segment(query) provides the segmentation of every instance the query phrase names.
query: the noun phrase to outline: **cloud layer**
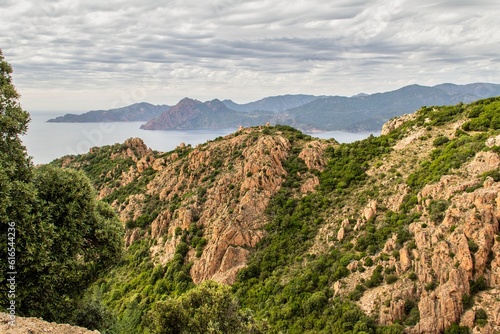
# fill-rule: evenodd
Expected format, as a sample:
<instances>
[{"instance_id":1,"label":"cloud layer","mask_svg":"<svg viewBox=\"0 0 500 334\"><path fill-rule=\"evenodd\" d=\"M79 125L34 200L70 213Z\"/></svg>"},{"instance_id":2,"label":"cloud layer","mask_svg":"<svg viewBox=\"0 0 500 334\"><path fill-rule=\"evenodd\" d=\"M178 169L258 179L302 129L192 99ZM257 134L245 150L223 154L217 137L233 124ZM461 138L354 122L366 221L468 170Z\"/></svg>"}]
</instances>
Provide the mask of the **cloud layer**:
<instances>
[{"instance_id":1,"label":"cloud layer","mask_svg":"<svg viewBox=\"0 0 500 334\"><path fill-rule=\"evenodd\" d=\"M500 24L496 16L500 11L500 3L495 0L451 0L414 2L398 0L293 0L207 0L136 1L126 0L105 2L93 0L82 1L0 0L2 8L0 15L0 47L15 70L14 79L27 109L82 110L113 107L144 100L149 102L174 104L185 95L199 99L228 98L243 102L271 95L294 93L341 95L390 90L412 83L432 85L442 83L498 82L500 71Z\"/></svg>"}]
</instances>

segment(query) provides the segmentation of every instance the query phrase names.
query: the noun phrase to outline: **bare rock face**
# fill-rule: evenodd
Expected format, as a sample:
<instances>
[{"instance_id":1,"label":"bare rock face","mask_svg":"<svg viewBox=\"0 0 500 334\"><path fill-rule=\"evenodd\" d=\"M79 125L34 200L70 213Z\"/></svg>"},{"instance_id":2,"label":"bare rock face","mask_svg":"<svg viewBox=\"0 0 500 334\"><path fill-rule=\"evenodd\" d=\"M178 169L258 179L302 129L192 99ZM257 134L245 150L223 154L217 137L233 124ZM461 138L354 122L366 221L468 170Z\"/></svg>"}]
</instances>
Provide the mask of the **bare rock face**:
<instances>
[{"instance_id":1,"label":"bare rock face","mask_svg":"<svg viewBox=\"0 0 500 334\"><path fill-rule=\"evenodd\" d=\"M315 169L321 171L323 171L326 164L326 160L325 158L324 151L328 145L327 143L320 141L313 141L308 143L306 147L300 152L299 156L306 164L309 169Z\"/></svg>"},{"instance_id":2,"label":"bare rock face","mask_svg":"<svg viewBox=\"0 0 500 334\"><path fill-rule=\"evenodd\" d=\"M369 220L373 217L374 217L377 211L377 204L376 200L370 200L363 212L363 218L364 216L365 220Z\"/></svg>"},{"instance_id":3,"label":"bare rock face","mask_svg":"<svg viewBox=\"0 0 500 334\"><path fill-rule=\"evenodd\" d=\"M491 137L487 139L485 144L489 147L498 146L500 146L500 135L495 136L497 137Z\"/></svg>"},{"instance_id":4,"label":"bare rock face","mask_svg":"<svg viewBox=\"0 0 500 334\"><path fill-rule=\"evenodd\" d=\"M445 176L437 183L425 186L419 195L425 213L431 200L449 200L450 206L446 209L443 221L431 222L425 228L421 222L413 223L410 227L415 236L417 248L413 252L414 259L420 259L413 265L419 281L436 286L435 290L423 291L418 305L420 313L420 322L415 328L416 333L439 333L452 324L461 322L465 325L471 325L473 317L470 310L464 313L462 296L470 294L470 282L480 279L484 276L491 288L498 289L498 242L496 238L499 232L500 184L489 180L485 181L483 187L470 192L463 191L472 185L477 184L477 180L466 180L456 176ZM490 152L480 152L473 161L464 167L469 174L476 175L493 168L498 168L497 155ZM491 330L499 330L490 322ZM492 332L485 327L480 332Z\"/></svg>"},{"instance_id":5,"label":"bare rock face","mask_svg":"<svg viewBox=\"0 0 500 334\"><path fill-rule=\"evenodd\" d=\"M237 271L246 264L246 259L249 253L247 249L256 245L264 235L262 228L266 222L264 212L269 202L270 197L277 192L286 173L281 163L287 157L290 146L289 142L281 137L265 137L259 138L256 144L246 148L242 152L242 159L234 167L234 171L221 176L215 186L207 191L207 198L204 209L201 213L200 221L205 227L208 242L200 259L195 259L191 272L193 281L197 283L207 279L212 279L226 283L233 283ZM228 188L232 185L239 185L239 203L230 200L235 197ZM233 202L230 208L227 203Z\"/></svg>"},{"instance_id":6,"label":"bare rock face","mask_svg":"<svg viewBox=\"0 0 500 334\"><path fill-rule=\"evenodd\" d=\"M399 128L401 126L406 122L414 118L414 114L406 114L401 116L397 117L394 118L385 123L382 128L381 135L386 135L395 129Z\"/></svg>"}]
</instances>

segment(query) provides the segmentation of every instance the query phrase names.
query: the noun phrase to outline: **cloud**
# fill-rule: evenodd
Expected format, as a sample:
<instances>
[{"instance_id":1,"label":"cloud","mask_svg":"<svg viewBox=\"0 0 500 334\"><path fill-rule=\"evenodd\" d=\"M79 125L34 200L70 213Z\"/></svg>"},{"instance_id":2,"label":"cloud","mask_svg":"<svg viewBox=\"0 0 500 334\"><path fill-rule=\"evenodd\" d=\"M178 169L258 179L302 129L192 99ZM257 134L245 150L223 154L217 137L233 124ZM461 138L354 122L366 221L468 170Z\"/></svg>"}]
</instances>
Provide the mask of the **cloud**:
<instances>
[{"instance_id":1,"label":"cloud","mask_svg":"<svg viewBox=\"0 0 500 334\"><path fill-rule=\"evenodd\" d=\"M77 2L69 0L3 1L0 22L4 32L0 37L0 47L15 70L14 81L23 95L23 103L34 109L86 109L107 108L96 104L87 95L103 94L95 101L112 100L140 86L146 93L140 97L155 103L174 103L185 95L200 99L229 98L242 102L275 94L296 93L353 95L361 91L370 92L394 89L408 83L435 84L447 81L462 83L495 80L499 74L498 61L500 24L495 16L500 7L497 1L481 0L475 2L460 0L414 2L399 0L334 0L295 1L275 0L209 0L202 2L193 0L145 1L140 2L128 0L102 2L94 0ZM39 101L43 90L61 91L61 99L52 101ZM64 98L66 91L74 91L70 100ZM82 100L74 101L78 91L82 92Z\"/></svg>"}]
</instances>

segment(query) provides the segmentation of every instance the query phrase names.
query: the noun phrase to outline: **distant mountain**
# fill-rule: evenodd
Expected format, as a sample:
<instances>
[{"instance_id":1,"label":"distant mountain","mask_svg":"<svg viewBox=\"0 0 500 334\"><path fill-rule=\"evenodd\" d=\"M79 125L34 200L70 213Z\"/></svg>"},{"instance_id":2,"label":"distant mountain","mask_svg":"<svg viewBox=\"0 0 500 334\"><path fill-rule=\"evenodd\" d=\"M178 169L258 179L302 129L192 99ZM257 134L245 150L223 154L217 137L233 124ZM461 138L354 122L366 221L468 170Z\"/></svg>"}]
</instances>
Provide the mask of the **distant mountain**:
<instances>
[{"instance_id":1,"label":"distant mountain","mask_svg":"<svg viewBox=\"0 0 500 334\"><path fill-rule=\"evenodd\" d=\"M203 102L188 98L184 98L179 103L155 118L142 125L140 129L153 130L186 129L205 129L228 128L237 127L241 125L246 126L257 125L263 123L272 116L269 112L265 113L252 113L248 114L229 109L224 103L216 99L211 101Z\"/></svg>"},{"instance_id":2,"label":"distant mountain","mask_svg":"<svg viewBox=\"0 0 500 334\"><path fill-rule=\"evenodd\" d=\"M125 107L107 110L93 110L80 115L72 114L68 114L48 120L48 122L65 122L69 123L90 122L118 122L141 121L147 121L157 116L163 112L168 110L171 107L167 105L155 105L145 102L130 105Z\"/></svg>"},{"instance_id":3,"label":"distant mountain","mask_svg":"<svg viewBox=\"0 0 500 334\"><path fill-rule=\"evenodd\" d=\"M490 84L474 84L461 86L448 84L431 87L416 85L410 85L394 91L367 95L359 95L348 98L337 96L318 99L304 105L286 111L289 120L288 124L307 131L320 130L364 131L379 130L386 121L393 117L412 112L423 106L436 105L452 105L462 102L471 102L482 98L500 95L500 85Z\"/></svg>"},{"instance_id":4,"label":"distant mountain","mask_svg":"<svg viewBox=\"0 0 500 334\"><path fill-rule=\"evenodd\" d=\"M300 95L287 95L267 97L260 100L244 104L238 104L230 100L226 100L222 101L228 108L233 110L242 112L259 111L263 111L282 112L286 110L300 106L313 101L321 97L309 95L298 94Z\"/></svg>"},{"instance_id":5,"label":"distant mountain","mask_svg":"<svg viewBox=\"0 0 500 334\"><path fill-rule=\"evenodd\" d=\"M448 83L435 86L434 87L444 91L452 96L456 96L459 100L459 102L468 103L475 101L479 99L491 97L496 96L500 96L500 84L476 83L463 85L459 85Z\"/></svg>"},{"instance_id":6,"label":"distant mountain","mask_svg":"<svg viewBox=\"0 0 500 334\"><path fill-rule=\"evenodd\" d=\"M268 123L290 125L304 131L346 131L350 132L369 131L378 131L384 123L393 117L413 112L423 106L431 106L454 105L460 102L469 103L484 98L500 96L500 84L479 83L460 85L446 83L431 87L418 85L411 85L389 92L370 94L361 93L351 97L337 96L289 95L267 97L257 101L244 104L238 104L230 100L221 101L217 99L205 102L185 98L172 108L165 105L157 106L147 103L140 103L119 109L91 111L81 115L68 114L48 121L50 122L98 122L121 121L148 121L140 128L150 130L183 129L211 129L261 125Z\"/></svg>"}]
</instances>

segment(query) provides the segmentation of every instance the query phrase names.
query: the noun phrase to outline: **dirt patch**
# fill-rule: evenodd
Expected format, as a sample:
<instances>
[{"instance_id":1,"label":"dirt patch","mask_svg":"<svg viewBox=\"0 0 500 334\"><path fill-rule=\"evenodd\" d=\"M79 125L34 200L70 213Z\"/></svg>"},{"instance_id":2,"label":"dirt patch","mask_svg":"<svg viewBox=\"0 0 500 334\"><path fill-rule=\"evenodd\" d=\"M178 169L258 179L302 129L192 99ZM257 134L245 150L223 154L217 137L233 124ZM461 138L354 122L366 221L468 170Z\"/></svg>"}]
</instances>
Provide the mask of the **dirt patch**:
<instances>
[{"instance_id":1,"label":"dirt patch","mask_svg":"<svg viewBox=\"0 0 500 334\"><path fill-rule=\"evenodd\" d=\"M93 331L80 327L64 324L50 323L38 318L32 318L16 317L14 325L10 324L10 316L5 313L0 313L0 333L5 334L55 334L100 334L97 330Z\"/></svg>"}]
</instances>

